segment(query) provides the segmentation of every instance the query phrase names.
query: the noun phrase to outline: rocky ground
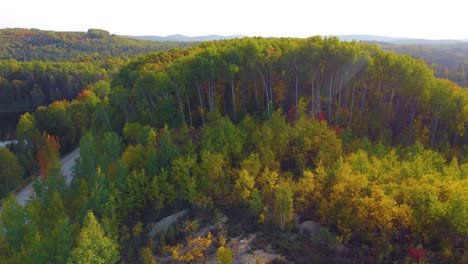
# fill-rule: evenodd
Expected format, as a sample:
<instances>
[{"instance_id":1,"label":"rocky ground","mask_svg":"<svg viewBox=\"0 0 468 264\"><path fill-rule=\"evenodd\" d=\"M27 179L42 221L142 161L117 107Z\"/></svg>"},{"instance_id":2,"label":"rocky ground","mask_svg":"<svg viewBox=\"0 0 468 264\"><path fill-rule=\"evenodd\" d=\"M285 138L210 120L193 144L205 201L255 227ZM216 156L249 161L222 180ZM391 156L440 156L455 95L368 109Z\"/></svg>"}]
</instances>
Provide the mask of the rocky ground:
<instances>
[{"instance_id":1,"label":"rocky ground","mask_svg":"<svg viewBox=\"0 0 468 264\"><path fill-rule=\"evenodd\" d=\"M199 226L189 237L207 237L209 233L213 235L211 246L204 252L204 256L194 263L218 263L216 250L219 246L219 237L223 235L226 239L225 247L231 248L233 255L233 263L245 264L270 263L371 263L371 261L361 257L357 257L357 252L352 248L336 243L336 237L316 222L310 221L296 222L290 231L275 230L270 227L259 228L253 223L249 223L249 219L231 219L224 215L220 215L211 221L201 220ZM161 226L167 229L178 221L187 221L188 212L184 210L176 214L169 216L154 224L149 230L153 241L157 241L157 234L162 233ZM169 252L154 255L158 263L181 263L174 260ZM186 243L180 240L182 251L188 251L190 247ZM180 220L183 214L185 220Z\"/></svg>"}]
</instances>

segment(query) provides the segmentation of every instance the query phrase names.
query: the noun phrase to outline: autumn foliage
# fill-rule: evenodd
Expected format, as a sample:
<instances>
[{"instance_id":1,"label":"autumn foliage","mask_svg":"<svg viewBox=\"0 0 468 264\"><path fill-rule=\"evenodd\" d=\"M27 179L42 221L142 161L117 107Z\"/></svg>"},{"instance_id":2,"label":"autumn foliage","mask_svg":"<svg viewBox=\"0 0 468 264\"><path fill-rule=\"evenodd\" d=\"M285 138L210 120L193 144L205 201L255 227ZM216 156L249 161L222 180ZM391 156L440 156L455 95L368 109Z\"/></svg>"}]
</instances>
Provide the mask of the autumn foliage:
<instances>
[{"instance_id":1,"label":"autumn foliage","mask_svg":"<svg viewBox=\"0 0 468 264\"><path fill-rule=\"evenodd\" d=\"M57 137L50 135L45 135L44 140L45 140L44 144L40 149L37 154L37 159L39 163L42 177L44 181L47 179L49 172L52 168L57 168L59 165L59 156L60 144Z\"/></svg>"},{"instance_id":2,"label":"autumn foliage","mask_svg":"<svg viewBox=\"0 0 468 264\"><path fill-rule=\"evenodd\" d=\"M412 260L416 262L419 262L423 260L425 253L424 249L423 248L411 247L409 249L409 254Z\"/></svg>"},{"instance_id":3,"label":"autumn foliage","mask_svg":"<svg viewBox=\"0 0 468 264\"><path fill-rule=\"evenodd\" d=\"M28 262L29 251L41 249L32 239L49 239L48 232L35 232L36 227L46 226L43 214L49 211L61 213L64 227L71 223L73 233L77 233L86 212L91 210L107 236L118 242L123 263L135 263L142 247L148 247L144 254L151 261L154 248L144 245L148 238L141 227L130 236L129 227L148 225L178 211L190 208L193 216L211 220L220 212L232 219L240 218L239 227L247 232L264 233L283 240L271 245L286 245L290 251L300 250L304 245L289 247L289 232L295 232L296 219L311 220L320 225L320 233L364 258L350 263L392 263L406 260L463 263L465 242L468 231L468 176L468 95L467 90L434 78L430 70L423 62L386 52L365 44L341 42L337 39L316 37L302 40L257 38L204 43L190 50L179 50L140 57L126 65L100 93L85 91L71 103L60 102L38 109L23 127L24 135L34 135L36 130L47 133L37 155L44 179L53 179L51 170L59 168L58 157L60 146L65 150L80 138L80 156L70 188L63 186L64 202L50 207L46 198L31 204L32 209L24 212L31 221L18 220L19 231L27 233L27 239L17 238L25 252L16 250L0 235L0 253L0 263L9 263L17 258ZM211 234L206 237L182 237L176 223L158 241L177 262L201 262L209 260L205 254L214 253ZM230 261L231 253L222 244L220 254ZM408 248L416 243L425 248Z\"/></svg>"}]
</instances>

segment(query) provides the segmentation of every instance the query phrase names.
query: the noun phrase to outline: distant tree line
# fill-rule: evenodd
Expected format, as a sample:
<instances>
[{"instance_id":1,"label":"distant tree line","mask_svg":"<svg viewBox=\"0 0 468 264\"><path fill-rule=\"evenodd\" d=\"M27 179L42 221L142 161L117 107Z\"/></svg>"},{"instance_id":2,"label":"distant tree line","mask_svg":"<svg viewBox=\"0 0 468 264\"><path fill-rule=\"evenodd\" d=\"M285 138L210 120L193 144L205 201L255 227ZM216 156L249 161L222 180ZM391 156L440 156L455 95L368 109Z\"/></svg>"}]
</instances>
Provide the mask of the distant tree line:
<instances>
[{"instance_id":1,"label":"distant tree line","mask_svg":"<svg viewBox=\"0 0 468 264\"><path fill-rule=\"evenodd\" d=\"M13 58L19 61L31 61L35 60L52 61L89 60L116 57L131 57L143 53L160 50L168 50L176 48L187 48L195 45L198 43L186 42L158 42L139 40L109 34L107 31L98 29L91 29L86 32L62 32L46 31L35 29L0 29L0 59L7 60Z\"/></svg>"},{"instance_id":2,"label":"distant tree line","mask_svg":"<svg viewBox=\"0 0 468 264\"><path fill-rule=\"evenodd\" d=\"M423 59L434 72L436 77L450 80L455 82L462 87L468 87L468 43L461 43L457 44L433 45L388 45L384 44L382 45L385 50L390 50L400 54L409 54L413 57Z\"/></svg>"}]
</instances>

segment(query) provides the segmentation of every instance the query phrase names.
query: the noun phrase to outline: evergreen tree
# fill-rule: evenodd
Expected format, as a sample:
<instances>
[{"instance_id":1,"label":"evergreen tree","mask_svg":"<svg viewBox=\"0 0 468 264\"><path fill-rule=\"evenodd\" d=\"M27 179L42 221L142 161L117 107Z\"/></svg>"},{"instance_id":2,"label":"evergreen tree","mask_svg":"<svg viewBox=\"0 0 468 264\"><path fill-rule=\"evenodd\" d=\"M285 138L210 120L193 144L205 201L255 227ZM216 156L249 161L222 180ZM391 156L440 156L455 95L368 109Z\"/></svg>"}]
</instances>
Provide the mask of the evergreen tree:
<instances>
[{"instance_id":1,"label":"evergreen tree","mask_svg":"<svg viewBox=\"0 0 468 264\"><path fill-rule=\"evenodd\" d=\"M89 211L84 220L83 226L77 240L77 245L74 247L68 260L68 264L81 264L79 263L88 264L104 264L117 263L120 257L119 256L118 247L117 243L106 237L100 225L92 212Z\"/></svg>"}]
</instances>

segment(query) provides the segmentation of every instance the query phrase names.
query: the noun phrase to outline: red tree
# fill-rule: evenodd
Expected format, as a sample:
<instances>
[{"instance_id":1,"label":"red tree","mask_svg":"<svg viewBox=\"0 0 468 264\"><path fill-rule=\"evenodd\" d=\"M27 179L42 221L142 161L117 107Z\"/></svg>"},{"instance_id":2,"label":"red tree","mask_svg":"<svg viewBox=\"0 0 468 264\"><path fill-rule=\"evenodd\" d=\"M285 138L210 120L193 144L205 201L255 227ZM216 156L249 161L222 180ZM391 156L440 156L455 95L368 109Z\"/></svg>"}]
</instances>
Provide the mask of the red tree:
<instances>
[{"instance_id":1,"label":"red tree","mask_svg":"<svg viewBox=\"0 0 468 264\"><path fill-rule=\"evenodd\" d=\"M47 179L50 169L55 167L59 165L59 152L60 146L58 138L52 135L45 134L45 143L40 149L37 154L37 159L39 163L41 171L42 178L44 181Z\"/></svg>"}]
</instances>

